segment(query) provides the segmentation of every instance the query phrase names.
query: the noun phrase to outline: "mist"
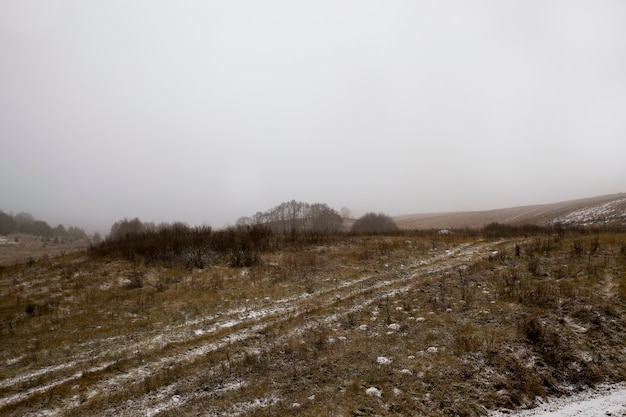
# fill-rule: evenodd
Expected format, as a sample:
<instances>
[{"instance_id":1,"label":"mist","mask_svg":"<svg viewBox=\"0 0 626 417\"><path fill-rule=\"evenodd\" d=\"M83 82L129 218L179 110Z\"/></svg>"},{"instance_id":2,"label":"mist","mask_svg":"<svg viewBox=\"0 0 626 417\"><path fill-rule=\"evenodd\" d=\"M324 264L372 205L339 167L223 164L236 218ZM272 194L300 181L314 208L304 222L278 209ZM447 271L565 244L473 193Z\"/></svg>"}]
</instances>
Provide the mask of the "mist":
<instances>
[{"instance_id":1,"label":"mist","mask_svg":"<svg viewBox=\"0 0 626 417\"><path fill-rule=\"evenodd\" d=\"M397 215L411 213L487 209L545 203L625 191L626 115L626 3L616 1L496 1L345 1L341 2L235 1L146 2L2 1L0 9L0 209L6 212L26 211L54 226L60 223L106 233L114 222L125 217L156 223L178 221L222 227L288 200L325 203L338 210L347 206L355 216L371 211Z\"/></svg>"}]
</instances>

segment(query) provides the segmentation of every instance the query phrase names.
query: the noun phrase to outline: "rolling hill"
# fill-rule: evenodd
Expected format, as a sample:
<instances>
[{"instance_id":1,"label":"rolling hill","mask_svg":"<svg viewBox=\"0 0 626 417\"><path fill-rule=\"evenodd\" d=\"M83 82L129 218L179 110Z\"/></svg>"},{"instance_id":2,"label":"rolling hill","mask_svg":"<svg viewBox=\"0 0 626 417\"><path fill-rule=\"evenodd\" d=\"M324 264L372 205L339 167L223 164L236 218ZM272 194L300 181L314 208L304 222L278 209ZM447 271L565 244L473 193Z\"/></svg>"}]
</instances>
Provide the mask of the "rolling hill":
<instances>
[{"instance_id":1,"label":"rolling hill","mask_svg":"<svg viewBox=\"0 0 626 417\"><path fill-rule=\"evenodd\" d=\"M546 204L515 207L482 211L413 214L397 216L394 219L400 228L409 229L433 229L456 228L477 228L493 222L505 224L528 224L547 225L560 223L566 226L611 225L626 225L626 193L619 193L582 199Z\"/></svg>"}]
</instances>

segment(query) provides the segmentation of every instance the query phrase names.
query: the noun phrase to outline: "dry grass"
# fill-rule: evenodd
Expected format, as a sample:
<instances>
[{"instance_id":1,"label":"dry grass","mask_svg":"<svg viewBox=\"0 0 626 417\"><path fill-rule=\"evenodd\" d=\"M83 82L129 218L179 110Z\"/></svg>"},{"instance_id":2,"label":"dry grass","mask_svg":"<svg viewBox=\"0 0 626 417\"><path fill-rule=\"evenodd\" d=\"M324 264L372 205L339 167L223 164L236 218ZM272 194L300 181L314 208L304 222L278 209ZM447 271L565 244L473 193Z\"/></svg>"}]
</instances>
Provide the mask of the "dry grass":
<instances>
[{"instance_id":1,"label":"dry grass","mask_svg":"<svg viewBox=\"0 0 626 417\"><path fill-rule=\"evenodd\" d=\"M484 239L460 235L341 236L326 244L299 244L262 252L256 266L235 268L226 256L206 268L168 267L112 259L92 259L81 252L3 268L0 277L0 365L0 414L5 415L256 415L483 415L490 409L531 405L536 397L562 392L565 387L588 387L600 382L626 380L626 235L617 233L598 235L533 236L520 239Z\"/></svg>"},{"instance_id":2,"label":"dry grass","mask_svg":"<svg viewBox=\"0 0 626 417\"><path fill-rule=\"evenodd\" d=\"M6 236L0 236L0 266L5 265L11 265L19 263L29 262L83 250L89 246L89 239L61 238L45 238L37 236L22 234L13 234Z\"/></svg>"}]
</instances>

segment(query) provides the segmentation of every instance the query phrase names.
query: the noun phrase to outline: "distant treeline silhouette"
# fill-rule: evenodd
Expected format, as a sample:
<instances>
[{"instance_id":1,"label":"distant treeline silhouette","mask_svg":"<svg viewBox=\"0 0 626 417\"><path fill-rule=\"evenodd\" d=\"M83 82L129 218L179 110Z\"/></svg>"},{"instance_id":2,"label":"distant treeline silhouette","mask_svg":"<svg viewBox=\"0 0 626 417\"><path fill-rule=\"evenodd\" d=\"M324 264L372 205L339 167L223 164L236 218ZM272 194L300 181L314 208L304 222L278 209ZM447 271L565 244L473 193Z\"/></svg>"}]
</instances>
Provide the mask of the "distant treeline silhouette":
<instances>
[{"instance_id":1,"label":"distant treeline silhouette","mask_svg":"<svg viewBox=\"0 0 626 417\"><path fill-rule=\"evenodd\" d=\"M35 219L31 214L25 212L21 212L15 215L7 214L0 210L0 235L7 235L15 233L21 233L50 238L56 237L61 238L86 238L87 236L83 229L76 227L70 227L66 229L61 223L53 228L44 221Z\"/></svg>"}]
</instances>

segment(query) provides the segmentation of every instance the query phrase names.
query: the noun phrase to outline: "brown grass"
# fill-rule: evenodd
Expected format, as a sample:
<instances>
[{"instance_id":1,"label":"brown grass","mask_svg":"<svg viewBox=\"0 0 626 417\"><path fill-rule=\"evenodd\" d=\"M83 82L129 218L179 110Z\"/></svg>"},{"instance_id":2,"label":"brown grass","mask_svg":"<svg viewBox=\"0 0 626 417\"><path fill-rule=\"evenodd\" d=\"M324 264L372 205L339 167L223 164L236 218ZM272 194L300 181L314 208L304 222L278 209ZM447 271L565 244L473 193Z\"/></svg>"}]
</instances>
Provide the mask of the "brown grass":
<instances>
[{"instance_id":1,"label":"brown grass","mask_svg":"<svg viewBox=\"0 0 626 417\"><path fill-rule=\"evenodd\" d=\"M259 251L259 262L249 267L234 267L227 256L201 270L184 266L149 265L112 258L92 259L81 252L3 268L0 275L0 337L3 341L0 363L0 415L36 415L45 411L53 415L214 415L483 415L490 409L527 406L540 397L561 392L564 385L585 388L601 382L626 380L626 355L622 347L626 332L626 240L625 234L530 236L526 238L477 240L476 236L405 234L393 236L339 236L324 244L296 243L274 250ZM381 396L366 394L371 386L381 391Z\"/></svg>"}]
</instances>

